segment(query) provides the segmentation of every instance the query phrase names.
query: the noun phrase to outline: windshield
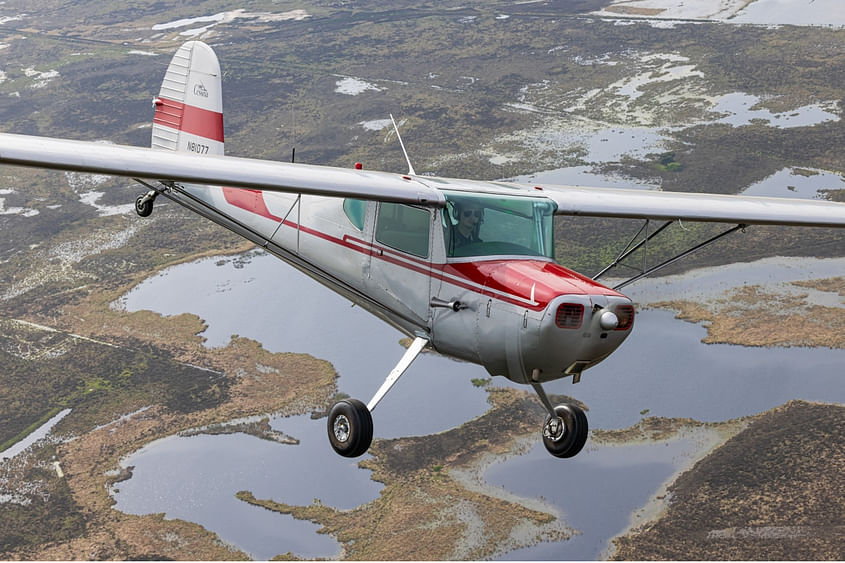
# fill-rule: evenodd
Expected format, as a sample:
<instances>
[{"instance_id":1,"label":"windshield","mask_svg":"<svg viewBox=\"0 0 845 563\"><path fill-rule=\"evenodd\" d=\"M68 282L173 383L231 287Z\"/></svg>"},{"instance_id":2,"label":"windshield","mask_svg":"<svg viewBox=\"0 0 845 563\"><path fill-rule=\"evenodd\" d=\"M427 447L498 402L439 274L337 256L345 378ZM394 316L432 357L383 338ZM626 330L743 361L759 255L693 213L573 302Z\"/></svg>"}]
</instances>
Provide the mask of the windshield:
<instances>
[{"instance_id":1,"label":"windshield","mask_svg":"<svg viewBox=\"0 0 845 563\"><path fill-rule=\"evenodd\" d=\"M554 258L553 227L554 204L549 199L476 194L457 192L445 192L447 203L443 216L444 237L446 242L447 257L460 257L500 255L524 255Z\"/></svg>"}]
</instances>

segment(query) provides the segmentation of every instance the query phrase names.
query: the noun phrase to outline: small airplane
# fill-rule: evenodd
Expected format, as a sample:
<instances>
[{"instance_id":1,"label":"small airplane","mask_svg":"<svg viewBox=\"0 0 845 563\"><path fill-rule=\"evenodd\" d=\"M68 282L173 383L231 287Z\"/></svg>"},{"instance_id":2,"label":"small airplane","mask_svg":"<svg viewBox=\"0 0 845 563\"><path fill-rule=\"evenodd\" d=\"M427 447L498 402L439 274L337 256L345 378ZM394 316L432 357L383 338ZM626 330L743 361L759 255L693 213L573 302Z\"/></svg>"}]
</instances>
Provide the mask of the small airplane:
<instances>
[{"instance_id":1,"label":"small airplane","mask_svg":"<svg viewBox=\"0 0 845 563\"><path fill-rule=\"evenodd\" d=\"M248 239L413 338L408 349L367 404L355 399L338 400L328 413L327 432L332 448L343 457L358 457L368 450L374 433L371 413L424 348L483 366L491 374L532 386L548 413L542 426L542 442L551 454L564 459L578 454L588 438L588 422L583 410L574 404L551 404L542 383L567 377L577 384L585 370L607 358L631 334L635 313L632 301L617 290L726 235L753 224L845 228L845 204L823 201L475 181L418 175L410 164L407 174L329 167L224 156L221 70L216 55L207 44L191 40L176 50L154 104L151 148L145 148L0 133L0 163L122 176L136 179L147 190L134 202L138 216L150 216L157 197L163 196ZM646 222L612 266L644 245L674 221L728 222L736 226L612 288L561 266L554 260L553 223L554 215L633 218ZM649 221L666 221L650 233Z\"/></svg>"}]
</instances>

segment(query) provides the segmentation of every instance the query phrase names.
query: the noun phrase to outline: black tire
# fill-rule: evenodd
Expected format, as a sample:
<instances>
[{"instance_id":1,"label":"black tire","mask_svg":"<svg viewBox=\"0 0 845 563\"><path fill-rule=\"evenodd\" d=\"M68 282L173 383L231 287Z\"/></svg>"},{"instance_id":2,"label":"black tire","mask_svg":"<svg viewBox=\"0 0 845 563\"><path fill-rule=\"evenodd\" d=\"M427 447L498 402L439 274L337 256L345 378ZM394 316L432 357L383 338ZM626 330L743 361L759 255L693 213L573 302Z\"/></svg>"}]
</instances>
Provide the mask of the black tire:
<instances>
[{"instance_id":1,"label":"black tire","mask_svg":"<svg viewBox=\"0 0 845 563\"><path fill-rule=\"evenodd\" d=\"M334 404L329 413L327 424L327 429L330 443L334 450L342 456L353 458L364 454L368 449L372 441L373 431L373 425L371 413L363 403L355 399L345 399Z\"/></svg>"},{"instance_id":2,"label":"black tire","mask_svg":"<svg viewBox=\"0 0 845 563\"><path fill-rule=\"evenodd\" d=\"M564 422L560 432L554 432L554 427L550 426L551 416L547 416L543 429L543 441L546 448L553 456L561 458L570 458L579 453L585 444L588 436L588 424L586 415L580 407L572 404L563 404L555 407L556 414Z\"/></svg>"},{"instance_id":3,"label":"black tire","mask_svg":"<svg viewBox=\"0 0 845 563\"><path fill-rule=\"evenodd\" d=\"M153 199L148 197L144 195L138 197L135 201L135 210L138 215L142 217L146 217L150 216L153 210Z\"/></svg>"}]
</instances>

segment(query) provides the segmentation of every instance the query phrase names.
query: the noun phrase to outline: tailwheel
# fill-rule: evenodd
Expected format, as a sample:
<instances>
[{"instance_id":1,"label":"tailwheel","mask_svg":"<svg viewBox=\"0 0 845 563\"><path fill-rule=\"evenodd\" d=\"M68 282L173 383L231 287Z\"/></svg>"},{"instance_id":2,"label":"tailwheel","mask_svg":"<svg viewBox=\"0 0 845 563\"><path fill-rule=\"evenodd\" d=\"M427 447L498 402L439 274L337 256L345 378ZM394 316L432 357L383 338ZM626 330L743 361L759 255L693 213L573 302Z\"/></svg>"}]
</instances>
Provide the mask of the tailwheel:
<instances>
[{"instance_id":1,"label":"tailwheel","mask_svg":"<svg viewBox=\"0 0 845 563\"><path fill-rule=\"evenodd\" d=\"M584 447L588 433L588 425L587 418L582 409L573 404L563 404L553 407L557 417L547 416L543 429L543 441L546 448L552 455L561 458L567 458L575 456Z\"/></svg>"},{"instance_id":2,"label":"tailwheel","mask_svg":"<svg viewBox=\"0 0 845 563\"><path fill-rule=\"evenodd\" d=\"M155 192L152 192L152 195L149 193L138 196L135 201L135 210L138 215L142 217L146 217L150 216L153 210L153 206L155 197Z\"/></svg>"},{"instance_id":3,"label":"tailwheel","mask_svg":"<svg viewBox=\"0 0 845 563\"><path fill-rule=\"evenodd\" d=\"M355 399L345 399L334 404L329 413L327 425L329 440L334 450L340 455L351 458L360 456L367 451L372 441L373 433L373 423L371 414L366 405Z\"/></svg>"}]
</instances>

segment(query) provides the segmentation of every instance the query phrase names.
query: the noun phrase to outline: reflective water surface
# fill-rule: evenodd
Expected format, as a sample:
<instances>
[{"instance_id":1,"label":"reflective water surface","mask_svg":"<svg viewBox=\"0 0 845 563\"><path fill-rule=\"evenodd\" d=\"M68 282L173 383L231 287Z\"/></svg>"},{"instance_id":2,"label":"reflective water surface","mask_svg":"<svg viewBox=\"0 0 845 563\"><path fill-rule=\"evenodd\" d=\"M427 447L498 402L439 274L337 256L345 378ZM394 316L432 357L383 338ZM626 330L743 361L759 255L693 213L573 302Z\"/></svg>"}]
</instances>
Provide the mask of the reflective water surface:
<instances>
[{"instance_id":1,"label":"reflective water surface","mask_svg":"<svg viewBox=\"0 0 845 563\"><path fill-rule=\"evenodd\" d=\"M325 438L325 421L304 416L272 420L272 426L303 441L297 446L275 444L242 434L167 439L152 444L123 461L136 467L132 479L118 484L117 509L132 513L164 512L169 517L198 522L259 559L290 551L305 557L334 557L340 548L331 538L316 533L317 526L244 504L233 497L238 490L249 489L257 496L291 504L310 504L315 497L331 507L350 508L376 498L381 486L369 480L369 473L333 453ZM644 408L652 415L718 421L760 412L795 398L845 403L845 387L840 382L845 350L790 348L765 349L703 344L704 328L676 320L671 312L649 309L638 313L633 334L611 358L585 373L579 386L562 380L546 386L551 393L570 394L588 405L591 428L625 428L638 421ZM174 267L140 285L123 300L128 309L150 308L168 315L192 311L208 321L208 346L223 346L233 333L258 339L271 351L305 351L331 360L340 373L339 388L366 402L401 355L397 332L269 255L252 253L245 259L209 259ZM582 533L568 541L511 552L508 557L538 559L590 559L598 556L611 538L625 528L631 512L641 506L680 465L695 445L681 439L673 443L606 447L589 446L579 457L564 461L549 457L539 442L529 453L492 466L486 474L489 482L525 496L542 495L560 510L568 524ZM428 354L418 360L374 412L376 435L388 437L438 432L465 422L487 410L486 393L470 384L470 378L487 376L480 367ZM841 271L841 261L776 260L726 267L723 283L736 285L736 279L767 280L793 269L796 277L819 278ZM711 277L678 278L674 298L693 297L720 276L716 268ZM631 287L631 296L643 303L671 293L659 278Z\"/></svg>"},{"instance_id":2,"label":"reflective water surface","mask_svg":"<svg viewBox=\"0 0 845 563\"><path fill-rule=\"evenodd\" d=\"M23 439L0 453L0 462L6 459L14 457L39 440L45 438L53 427L66 416L71 412L71 409L64 409L58 413Z\"/></svg>"},{"instance_id":3,"label":"reflective water surface","mask_svg":"<svg viewBox=\"0 0 845 563\"><path fill-rule=\"evenodd\" d=\"M539 442L528 454L492 467L487 472L488 481L525 497L541 497L558 509L566 522L580 532L565 542L547 542L510 552L500 559L507 560L595 560L608 548L608 540L621 532L628 526L632 513L644 505L655 491L683 465L696 446L692 440L681 439L663 443L597 447L588 447L575 458L567 461L565 472L561 472L560 460L551 457ZM540 479L526 478L527 475L538 475Z\"/></svg>"},{"instance_id":4,"label":"reflective water surface","mask_svg":"<svg viewBox=\"0 0 845 563\"><path fill-rule=\"evenodd\" d=\"M841 174L819 170L796 169L786 168L744 189L741 195L764 196L811 199L824 197L818 192L826 190L838 190L845 189L845 179Z\"/></svg>"},{"instance_id":5,"label":"reflective water surface","mask_svg":"<svg viewBox=\"0 0 845 563\"><path fill-rule=\"evenodd\" d=\"M754 121L764 121L769 126L784 128L812 126L829 121L839 121L839 116L831 111L832 107L823 106L819 104L810 105L792 109L785 112L776 114L765 108L755 106L761 102L761 97L739 92L734 92L720 97L709 111L724 115L714 123L726 123L736 127L749 125Z\"/></svg>"},{"instance_id":6,"label":"reflective water surface","mask_svg":"<svg viewBox=\"0 0 845 563\"><path fill-rule=\"evenodd\" d=\"M210 327L203 333L210 347L226 345L233 334L255 339L271 352L302 352L331 362L340 376L338 390L367 402L405 351L398 343L404 335L270 255L251 253L240 259L207 259L169 269L146 281L128 294L121 302L129 310L148 309L167 315L191 312L206 320ZM487 410L486 392L470 384L471 378L486 377L486 372L470 364L455 362L434 354L423 353L374 412L375 436L386 438L434 433L449 429ZM435 392L440 410L438 416L430 416L426 398Z\"/></svg>"},{"instance_id":7,"label":"reflective water surface","mask_svg":"<svg viewBox=\"0 0 845 563\"><path fill-rule=\"evenodd\" d=\"M166 438L150 444L124 460L123 466L134 466L132 479L116 484L113 493L118 510L132 514L165 513L168 518L178 518L198 523L259 560L290 551L302 557L337 557L341 546L329 536L316 533L320 526L242 502L234 496L238 491L248 490L260 499L270 499L297 505L309 505L317 498L328 505L343 509L350 509L375 499L383 486L369 479L370 472L356 468L358 462L339 457L327 446L324 431L325 419L314 421L308 416L273 418L271 427L300 440L300 445L285 445L242 434Z\"/></svg>"},{"instance_id":8,"label":"reflective water surface","mask_svg":"<svg viewBox=\"0 0 845 563\"><path fill-rule=\"evenodd\" d=\"M747 23L781 25L807 25L845 27L845 8L841 0L756 0L728 21L739 23Z\"/></svg>"}]
</instances>

